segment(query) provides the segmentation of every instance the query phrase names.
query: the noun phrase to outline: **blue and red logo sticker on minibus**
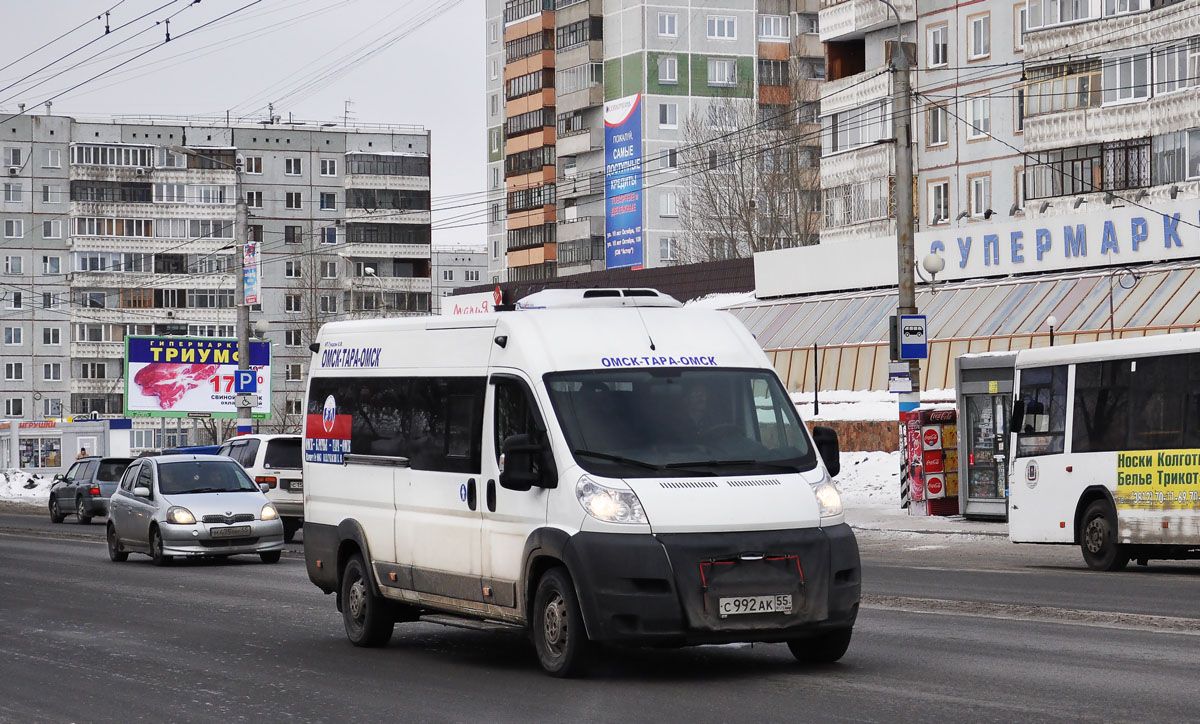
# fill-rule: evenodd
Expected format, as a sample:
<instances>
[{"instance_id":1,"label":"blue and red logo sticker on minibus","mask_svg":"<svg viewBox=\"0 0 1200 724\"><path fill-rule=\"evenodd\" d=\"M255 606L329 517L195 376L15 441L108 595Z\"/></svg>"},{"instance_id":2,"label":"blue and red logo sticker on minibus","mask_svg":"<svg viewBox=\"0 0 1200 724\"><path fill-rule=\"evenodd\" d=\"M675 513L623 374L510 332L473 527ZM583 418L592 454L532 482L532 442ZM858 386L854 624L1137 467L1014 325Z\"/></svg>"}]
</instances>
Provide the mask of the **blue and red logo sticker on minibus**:
<instances>
[{"instance_id":1,"label":"blue and red logo sticker on minibus","mask_svg":"<svg viewBox=\"0 0 1200 724\"><path fill-rule=\"evenodd\" d=\"M343 463L343 455L351 451L351 416L337 413L336 399L330 394L326 399L320 414L308 414L306 420L305 443L305 461L309 462L339 465Z\"/></svg>"}]
</instances>

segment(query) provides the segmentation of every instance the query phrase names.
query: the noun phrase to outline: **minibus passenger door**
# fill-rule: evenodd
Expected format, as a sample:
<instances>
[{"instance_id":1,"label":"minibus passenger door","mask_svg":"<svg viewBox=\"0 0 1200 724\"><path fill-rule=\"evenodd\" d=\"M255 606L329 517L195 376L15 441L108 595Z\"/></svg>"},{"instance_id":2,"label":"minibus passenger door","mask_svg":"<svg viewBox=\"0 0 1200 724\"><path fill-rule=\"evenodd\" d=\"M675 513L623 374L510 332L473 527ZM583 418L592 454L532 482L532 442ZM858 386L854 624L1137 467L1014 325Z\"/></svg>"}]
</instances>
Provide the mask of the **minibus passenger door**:
<instances>
[{"instance_id":1,"label":"minibus passenger door","mask_svg":"<svg viewBox=\"0 0 1200 724\"><path fill-rule=\"evenodd\" d=\"M514 435L526 435L533 441L549 445L542 414L528 382L523 376L512 374L493 374L490 379L484 426L483 468L480 503L483 519L482 544L484 588L491 593L487 601L506 607L516 607L516 587L521 578L525 545L531 533L545 524L548 493L547 485L553 485L555 481L547 480L524 491L505 489L500 486L501 459L504 441ZM554 475L552 466L541 466L548 476Z\"/></svg>"}]
</instances>

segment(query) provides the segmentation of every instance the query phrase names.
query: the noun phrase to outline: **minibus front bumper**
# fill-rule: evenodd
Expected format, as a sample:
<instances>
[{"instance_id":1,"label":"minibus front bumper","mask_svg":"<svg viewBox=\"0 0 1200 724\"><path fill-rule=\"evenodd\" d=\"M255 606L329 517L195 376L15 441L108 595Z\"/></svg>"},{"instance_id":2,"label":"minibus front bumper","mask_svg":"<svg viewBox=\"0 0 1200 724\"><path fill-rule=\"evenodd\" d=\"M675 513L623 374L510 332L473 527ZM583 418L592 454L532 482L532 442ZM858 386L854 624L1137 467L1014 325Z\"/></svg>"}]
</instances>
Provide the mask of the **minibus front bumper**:
<instances>
[{"instance_id":1,"label":"minibus front bumper","mask_svg":"<svg viewBox=\"0 0 1200 724\"><path fill-rule=\"evenodd\" d=\"M669 646L705 643L772 642L802 638L823 631L852 626L857 615L861 585L859 553L853 532L845 524L831 527L768 531L642 535L582 533L572 536L562 552L575 582L589 637L598 641ZM753 609L765 602L769 610L743 613L748 604Z\"/></svg>"}]
</instances>

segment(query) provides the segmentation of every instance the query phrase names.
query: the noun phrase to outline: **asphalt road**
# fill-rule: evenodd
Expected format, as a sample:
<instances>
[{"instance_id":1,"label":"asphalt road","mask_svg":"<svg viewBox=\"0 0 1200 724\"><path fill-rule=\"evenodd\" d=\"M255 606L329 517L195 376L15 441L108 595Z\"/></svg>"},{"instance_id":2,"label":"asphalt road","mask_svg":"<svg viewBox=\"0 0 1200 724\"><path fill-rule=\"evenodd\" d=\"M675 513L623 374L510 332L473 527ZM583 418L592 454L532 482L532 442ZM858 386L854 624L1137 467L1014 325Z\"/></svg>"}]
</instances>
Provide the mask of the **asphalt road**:
<instances>
[{"instance_id":1,"label":"asphalt road","mask_svg":"<svg viewBox=\"0 0 1200 724\"><path fill-rule=\"evenodd\" d=\"M528 642L516 635L468 631L421 623L400 625L388 648L359 650L347 643L333 601L310 584L296 554L267 566L251 556L222 563L187 563L160 570L137 554L124 564L109 563L98 526L38 525L36 517L0 515L0 722L330 722L334 721L475 722L774 722L1200 721L1200 564L1165 564L1108 575L1084 571L1076 550L1013 546L1000 539L862 534L865 603L848 656L835 666L799 667L782 644L608 653L587 679L560 681L542 675Z\"/></svg>"}]
</instances>

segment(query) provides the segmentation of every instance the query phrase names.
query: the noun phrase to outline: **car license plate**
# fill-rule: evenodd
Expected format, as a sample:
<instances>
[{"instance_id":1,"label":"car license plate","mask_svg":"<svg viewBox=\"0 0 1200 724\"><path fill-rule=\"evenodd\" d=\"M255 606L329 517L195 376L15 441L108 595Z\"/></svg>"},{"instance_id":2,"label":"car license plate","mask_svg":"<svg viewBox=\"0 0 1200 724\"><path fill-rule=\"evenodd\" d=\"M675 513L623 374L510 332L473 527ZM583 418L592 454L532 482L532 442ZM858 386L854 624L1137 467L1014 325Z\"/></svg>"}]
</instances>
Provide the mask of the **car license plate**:
<instances>
[{"instance_id":1,"label":"car license plate","mask_svg":"<svg viewBox=\"0 0 1200 724\"><path fill-rule=\"evenodd\" d=\"M303 481L290 481L288 485L288 489L293 492L303 492Z\"/></svg>"},{"instance_id":2,"label":"car license plate","mask_svg":"<svg viewBox=\"0 0 1200 724\"><path fill-rule=\"evenodd\" d=\"M235 526L210 529L210 535L214 538L226 538L244 536L250 535L250 526L245 525L241 526Z\"/></svg>"},{"instance_id":3,"label":"car license plate","mask_svg":"<svg viewBox=\"0 0 1200 724\"><path fill-rule=\"evenodd\" d=\"M790 614L792 610L792 594L777 594L773 595L733 597L723 597L718 599L718 611L721 618L733 615L746 614L775 613Z\"/></svg>"}]
</instances>

